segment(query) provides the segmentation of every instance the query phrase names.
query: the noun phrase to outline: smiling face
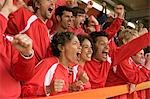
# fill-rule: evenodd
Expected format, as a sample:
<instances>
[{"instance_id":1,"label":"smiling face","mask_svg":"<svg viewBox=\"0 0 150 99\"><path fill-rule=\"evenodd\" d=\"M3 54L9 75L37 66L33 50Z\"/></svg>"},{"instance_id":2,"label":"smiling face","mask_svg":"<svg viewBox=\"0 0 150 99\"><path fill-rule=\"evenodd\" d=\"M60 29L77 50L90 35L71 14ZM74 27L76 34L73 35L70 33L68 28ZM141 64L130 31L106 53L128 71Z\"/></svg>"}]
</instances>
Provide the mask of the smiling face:
<instances>
[{"instance_id":1,"label":"smiling face","mask_svg":"<svg viewBox=\"0 0 150 99\"><path fill-rule=\"evenodd\" d=\"M38 7L37 13L36 13L38 17L44 21L47 19L51 18L53 12L55 7L55 4L56 0L39 0L39 1L36 5L37 9Z\"/></svg>"},{"instance_id":2,"label":"smiling face","mask_svg":"<svg viewBox=\"0 0 150 99\"><path fill-rule=\"evenodd\" d=\"M62 46L63 51L62 49L61 53L62 51L62 57L65 57L63 59L67 60L69 63L73 63L77 64L78 62L78 54L81 53L81 49L79 41L77 37L78 36L75 36L68 42L64 44L66 45Z\"/></svg>"},{"instance_id":3,"label":"smiling face","mask_svg":"<svg viewBox=\"0 0 150 99\"><path fill-rule=\"evenodd\" d=\"M96 38L95 49L95 51L94 58L98 60L99 61L106 61L107 60L107 56L109 51L108 38L104 36L100 36Z\"/></svg>"},{"instance_id":4,"label":"smiling face","mask_svg":"<svg viewBox=\"0 0 150 99\"><path fill-rule=\"evenodd\" d=\"M88 39L84 39L84 40L81 45L82 49L81 50L80 59L84 61L90 61L91 59L91 57L93 52L91 43Z\"/></svg>"}]
</instances>

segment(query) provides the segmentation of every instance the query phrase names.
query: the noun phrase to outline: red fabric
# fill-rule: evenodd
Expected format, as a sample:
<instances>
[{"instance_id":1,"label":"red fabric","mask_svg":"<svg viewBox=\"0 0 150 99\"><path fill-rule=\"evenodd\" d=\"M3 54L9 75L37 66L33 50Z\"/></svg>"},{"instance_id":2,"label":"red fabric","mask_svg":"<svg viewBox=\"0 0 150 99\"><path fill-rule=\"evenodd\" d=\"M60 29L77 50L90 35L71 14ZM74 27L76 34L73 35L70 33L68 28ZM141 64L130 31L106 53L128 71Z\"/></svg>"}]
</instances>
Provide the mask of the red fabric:
<instances>
[{"instance_id":1,"label":"red fabric","mask_svg":"<svg viewBox=\"0 0 150 99\"><path fill-rule=\"evenodd\" d=\"M96 32L99 32L101 30L101 26L99 25L94 25Z\"/></svg>"},{"instance_id":2,"label":"red fabric","mask_svg":"<svg viewBox=\"0 0 150 99\"><path fill-rule=\"evenodd\" d=\"M68 31L75 33L77 35L89 35L86 33L85 32L82 28L82 27L77 28L73 27L71 27Z\"/></svg>"},{"instance_id":3,"label":"red fabric","mask_svg":"<svg viewBox=\"0 0 150 99\"><path fill-rule=\"evenodd\" d=\"M59 6L66 6L66 0L57 0L55 4L56 8Z\"/></svg>"},{"instance_id":4,"label":"red fabric","mask_svg":"<svg viewBox=\"0 0 150 99\"><path fill-rule=\"evenodd\" d=\"M2 44L3 40L3 35L7 26L7 20L1 13L0 15L0 46ZM1 47L0 49L2 49Z\"/></svg>"},{"instance_id":5,"label":"red fabric","mask_svg":"<svg viewBox=\"0 0 150 99\"><path fill-rule=\"evenodd\" d=\"M58 63L58 59L55 57L50 57L52 58L48 58L43 60L42 61L36 68L36 72L33 78L26 82L22 87L22 95L23 97L36 96L45 96L44 87L44 83L43 85L45 78L45 76L47 72L51 67L53 64ZM69 76L68 71L67 69L62 66L64 65L58 64L58 66L57 66L51 82L51 85L55 79L61 79L65 81L65 84L62 90L62 92L58 93L51 93L51 95L62 94L62 93L66 93L68 92L69 84L73 82L72 79L73 75L72 74L70 75ZM80 74L83 73L83 69L80 66L76 69L78 69L78 71L77 75L76 80L78 80Z\"/></svg>"},{"instance_id":6,"label":"red fabric","mask_svg":"<svg viewBox=\"0 0 150 99\"><path fill-rule=\"evenodd\" d=\"M43 23L39 18L35 20L30 26L30 28L24 33L27 34L33 41L33 48L35 52L36 64L41 60L52 55L50 51L50 43L48 29L45 23ZM8 22L9 27L7 27L7 34L13 34L11 35L17 34L25 28L27 24L27 22L32 15L32 13L26 9L24 8L20 8L20 9L10 15L9 18L10 18Z\"/></svg>"},{"instance_id":7,"label":"red fabric","mask_svg":"<svg viewBox=\"0 0 150 99\"><path fill-rule=\"evenodd\" d=\"M104 62L99 62L93 59L92 60L85 63L84 69L86 72L89 78L90 84L91 82L91 87L92 89L104 87L105 85L105 84L107 77L110 66L110 63L108 61Z\"/></svg>"},{"instance_id":8,"label":"red fabric","mask_svg":"<svg viewBox=\"0 0 150 99\"><path fill-rule=\"evenodd\" d=\"M119 30L122 25L123 20L119 18L115 18L115 19L108 28L106 28L105 32L108 33L109 37L110 40L113 36L114 38L114 36Z\"/></svg>"},{"instance_id":9,"label":"red fabric","mask_svg":"<svg viewBox=\"0 0 150 99\"><path fill-rule=\"evenodd\" d=\"M50 31L51 31L52 25L53 27L53 23L52 19L49 19L46 23L47 26Z\"/></svg>"},{"instance_id":10,"label":"red fabric","mask_svg":"<svg viewBox=\"0 0 150 99\"><path fill-rule=\"evenodd\" d=\"M125 55L123 56L125 59L126 60L119 59L121 57L119 57L115 60L118 60L118 58L120 62L119 65L117 65L116 73L114 73L113 68L112 66L109 72L106 84L106 86L109 86L120 85L128 83L128 82L137 84L139 83L150 79L150 70L148 70L145 68L144 67L140 68L138 68L142 66L140 66L135 64L129 57L133 55L139 51L143 48L147 46L150 41L150 33L148 33L140 37L135 39L128 43L120 47L125 50L120 52L121 53ZM123 98L115 97L112 99L121 99ZM143 94L140 95L143 97ZM141 46L137 46L137 44L139 45Z\"/></svg>"},{"instance_id":11,"label":"red fabric","mask_svg":"<svg viewBox=\"0 0 150 99\"><path fill-rule=\"evenodd\" d=\"M0 45L0 50L1 48L0 55L0 98L3 99L16 99L20 96L21 90L20 82L18 81L22 81L29 80L32 76L34 72L34 68L35 64L34 64L35 62L34 57L28 60L26 60L20 56L20 53L18 57L18 52L11 46L10 42L3 38L4 30L6 29L7 25L7 21L4 17L0 15L0 30L1 40L2 38Z\"/></svg>"}]
</instances>

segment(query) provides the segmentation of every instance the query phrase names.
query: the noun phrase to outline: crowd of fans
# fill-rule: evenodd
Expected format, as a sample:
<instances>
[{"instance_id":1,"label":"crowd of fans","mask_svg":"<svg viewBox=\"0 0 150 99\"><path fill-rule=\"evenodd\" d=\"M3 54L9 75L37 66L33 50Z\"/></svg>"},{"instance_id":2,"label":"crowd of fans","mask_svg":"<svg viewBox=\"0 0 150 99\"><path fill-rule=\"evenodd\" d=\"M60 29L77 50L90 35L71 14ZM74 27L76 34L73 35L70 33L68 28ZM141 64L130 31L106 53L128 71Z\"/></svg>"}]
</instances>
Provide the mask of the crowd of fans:
<instances>
[{"instance_id":1,"label":"crowd of fans","mask_svg":"<svg viewBox=\"0 0 150 99\"><path fill-rule=\"evenodd\" d=\"M86 8L79 7L77 0L1 0L0 7L0 83L0 99L16 99L20 97L39 97L56 95L66 93L81 91L118 85L129 84L129 90L131 94L135 90L136 84L150 80L150 32L143 26L134 29L126 25L124 7L121 3L115 6L113 14L112 13L108 15L102 11L98 16L91 15L89 17L87 13L92 7L92 1L89 1ZM145 92L145 89L136 93L138 99L147 99ZM128 94L121 95L109 99L128 99ZM103 1L103 7L106 11L106 3Z\"/></svg>"}]
</instances>

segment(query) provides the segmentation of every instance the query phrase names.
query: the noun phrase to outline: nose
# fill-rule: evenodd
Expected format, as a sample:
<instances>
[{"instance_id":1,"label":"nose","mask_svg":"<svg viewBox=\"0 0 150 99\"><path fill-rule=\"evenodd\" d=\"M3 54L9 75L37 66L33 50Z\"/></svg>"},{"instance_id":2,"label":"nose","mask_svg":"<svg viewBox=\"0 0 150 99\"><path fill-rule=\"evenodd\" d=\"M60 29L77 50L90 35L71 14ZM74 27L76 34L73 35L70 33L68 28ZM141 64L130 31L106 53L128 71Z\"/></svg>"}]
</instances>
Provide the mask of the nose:
<instances>
[{"instance_id":1,"label":"nose","mask_svg":"<svg viewBox=\"0 0 150 99\"><path fill-rule=\"evenodd\" d=\"M107 43L105 46L105 49L109 50L109 45Z\"/></svg>"},{"instance_id":2,"label":"nose","mask_svg":"<svg viewBox=\"0 0 150 99\"><path fill-rule=\"evenodd\" d=\"M93 51L91 47L89 47L88 52L93 53Z\"/></svg>"}]
</instances>

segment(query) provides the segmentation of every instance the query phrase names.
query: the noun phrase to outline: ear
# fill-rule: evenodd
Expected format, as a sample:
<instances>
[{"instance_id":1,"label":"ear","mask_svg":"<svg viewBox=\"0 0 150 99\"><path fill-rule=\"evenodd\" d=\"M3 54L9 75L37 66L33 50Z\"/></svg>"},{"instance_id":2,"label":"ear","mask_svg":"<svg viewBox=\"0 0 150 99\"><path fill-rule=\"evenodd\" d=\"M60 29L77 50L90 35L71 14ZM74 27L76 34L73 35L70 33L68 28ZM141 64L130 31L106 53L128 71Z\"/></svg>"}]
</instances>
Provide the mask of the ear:
<instances>
[{"instance_id":1,"label":"ear","mask_svg":"<svg viewBox=\"0 0 150 99\"><path fill-rule=\"evenodd\" d=\"M58 48L62 53L64 50L64 45L63 47L60 43L58 46Z\"/></svg>"},{"instance_id":2,"label":"ear","mask_svg":"<svg viewBox=\"0 0 150 99\"><path fill-rule=\"evenodd\" d=\"M35 7L38 8L40 8L40 4L37 0L35 3Z\"/></svg>"},{"instance_id":3,"label":"ear","mask_svg":"<svg viewBox=\"0 0 150 99\"><path fill-rule=\"evenodd\" d=\"M61 17L58 15L57 14L56 18L59 23L61 21Z\"/></svg>"}]
</instances>

